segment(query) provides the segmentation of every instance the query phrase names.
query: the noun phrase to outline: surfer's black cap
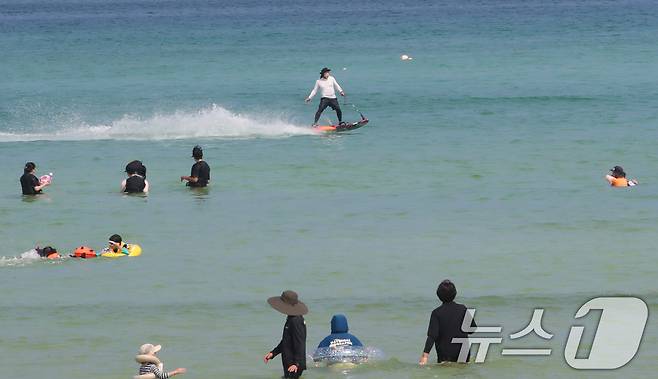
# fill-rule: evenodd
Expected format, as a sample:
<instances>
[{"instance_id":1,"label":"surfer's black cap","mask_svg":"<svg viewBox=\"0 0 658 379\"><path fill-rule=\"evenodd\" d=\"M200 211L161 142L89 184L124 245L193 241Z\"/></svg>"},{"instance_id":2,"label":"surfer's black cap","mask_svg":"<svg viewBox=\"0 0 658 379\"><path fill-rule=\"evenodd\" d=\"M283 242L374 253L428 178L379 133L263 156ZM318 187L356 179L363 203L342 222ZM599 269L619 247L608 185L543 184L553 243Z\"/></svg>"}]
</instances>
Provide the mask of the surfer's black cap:
<instances>
[{"instance_id":1,"label":"surfer's black cap","mask_svg":"<svg viewBox=\"0 0 658 379\"><path fill-rule=\"evenodd\" d=\"M329 72L332 70L326 67L325 67L320 71L320 75L324 75L324 73Z\"/></svg>"},{"instance_id":2,"label":"surfer's black cap","mask_svg":"<svg viewBox=\"0 0 658 379\"><path fill-rule=\"evenodd\" d=\"M202 158L203 156L203 151L201 146L197 145L193 148L192 153L192 157L195 158Z\"/></svg>"},{"instance_id":3,"label":"surfer's black cap","mask_svg":"<svg viewBox=\"0 0 658 379\"><path fill-rule=\"evenodd\" d=\"M618 173L624 172L623 168L620 166L613 166L615 167L610 170L610 171L615 172L620 172Z\"/></svg>"}]
</instances>

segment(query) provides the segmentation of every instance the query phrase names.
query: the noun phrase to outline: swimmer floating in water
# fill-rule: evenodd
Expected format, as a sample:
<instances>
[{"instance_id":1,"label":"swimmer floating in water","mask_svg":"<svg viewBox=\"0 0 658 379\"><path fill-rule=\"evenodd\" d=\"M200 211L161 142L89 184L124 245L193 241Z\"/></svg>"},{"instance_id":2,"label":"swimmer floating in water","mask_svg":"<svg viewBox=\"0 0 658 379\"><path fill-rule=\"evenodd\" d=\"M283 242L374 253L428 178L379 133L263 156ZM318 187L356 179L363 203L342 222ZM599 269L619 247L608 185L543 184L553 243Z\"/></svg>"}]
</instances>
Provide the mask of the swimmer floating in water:
<instances>
[{"instance_id":1,"label":"swimmer floating in water","mask_svg":"<svg viewBox=\"0 0 658 379\"><path fill-rule=\"evenodd\" d=\"M605 177L612 187L625 187L634 186L640 183L635 179L629 180L626 178L626 174L621 166L616 166L610 170L610 174L606 175Z\"/></svg>"},{"instance_id":2,"label":"swimmer floating in water","mask_svg":"<svg viewBox=\"0 0 658 379\"><path fill-rule=\"evenodd\" d=\"M135 359L140 364L139 375L135 376L134 379L164 379L187 372L185 368L178 368L170 372L165 372L162 363L156 355L161 349L162 345L145 344L140 347L139 352Z\"/></svg>"},{"instance_id":3,"label":"swimmer floating in water","mask_svg":"<svg viewBox=\"0 0 658 379\"><path fill-rule=\"evenodd\" d=\"M37 246L35 249L37 253L38 253L40 257L50 259L56 259L61 258L61 257L57 250L54 248L50 246L46 246L43 248L41 248Z\"/></svg>"},{"instance_id":4,"label":"swimmer floating in water","mask_svg":"<svg viewBox=\"0 0 658 379\"><path fill-rule=\"evenodd\" d=\"M121 235L115 234L110 236L108 242L108 247L104 251L115 253L121 253L125 255L129 255L130 253L127 244L123 243Z\"/></svg>"}]
</instances>

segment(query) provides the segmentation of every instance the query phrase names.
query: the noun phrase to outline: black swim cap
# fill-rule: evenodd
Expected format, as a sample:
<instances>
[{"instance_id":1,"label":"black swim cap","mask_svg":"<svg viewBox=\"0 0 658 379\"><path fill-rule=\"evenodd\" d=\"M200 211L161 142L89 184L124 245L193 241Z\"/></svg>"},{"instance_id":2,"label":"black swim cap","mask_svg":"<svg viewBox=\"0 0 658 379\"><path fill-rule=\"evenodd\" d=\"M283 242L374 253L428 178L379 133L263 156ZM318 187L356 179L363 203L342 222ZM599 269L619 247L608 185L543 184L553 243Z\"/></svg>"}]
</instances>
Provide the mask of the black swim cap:
<instances>
[{"instance_id":1,"label":"black swim cap","mask_svg":"<svg viewBox=\"0 0 658 379\"><path fill-rule=\"evenodd\" d=\"M47 256L52 254L57 253L57 250L54 248L50 246L45 246L42 251L44 256Z\"/></svg>"},{"instance_id":2,"label":"black swim cap","mask_svg":"<svg viewBox=\"0 0 658 379\"><path fill-rule=\"evenodd\" d=\"M109 237L109 241L111 241L117 243L122 243L122 237L120 235L116 234L113 235Z\"/></svg>"}]
</instances>

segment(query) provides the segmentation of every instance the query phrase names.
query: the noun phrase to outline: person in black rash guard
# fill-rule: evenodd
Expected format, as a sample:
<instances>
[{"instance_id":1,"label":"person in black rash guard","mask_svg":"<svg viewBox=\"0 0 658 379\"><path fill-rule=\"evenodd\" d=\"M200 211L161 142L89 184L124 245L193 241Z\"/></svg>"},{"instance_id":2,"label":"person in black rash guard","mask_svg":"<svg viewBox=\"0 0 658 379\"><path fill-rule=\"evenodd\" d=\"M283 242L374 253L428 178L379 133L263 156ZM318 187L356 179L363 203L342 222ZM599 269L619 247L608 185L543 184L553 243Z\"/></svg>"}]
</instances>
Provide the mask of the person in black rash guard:
<instances>
[{"instance_id":1,"label":"person in black rash guard","mask_svg":"<svg viewBox=\"0 0 658 379\"><path fill-rule=\"evenodd\" d=\"M438 362L457 362L462 345L461 343L452 343L452 338L467 338L470 333L462 330L462 325L467 309L464 305L454 302L457 293L455 285L449 280L445 280L438 285L436 293L443 304L435 309L431 314L424 351L419 361L419 365L426 365L429 355L433 345L436 349ZM470 327L476 327L476 323L473 319ZM466 359L467 362L470 356L470 352Z\"/></svg>"},{"instance_id":2,"label":"person in black rash guard","mask_svg":"<svg viewBox=\"0 0 658 379\"><path fill-rule=\"evenodd\" d=\"M123 181L121 185L121 192L130 193L148 193L149 189L149 182L145 179L146 173L146 168L141 161L136 160L127 164L125 170L128 176L128 178Z\"/></svg>"},{"instance_id":3,"label":"person in black rash guard","mask_svg":"<svg viewBox=\"0 0 658 379\"><path fill-rule=\"evenodd\" d=\"M298 300L298 296L296 292L288 290L283 292L281 296L273 297L268 299L268 303L276 310L288 316L287 317L280 343L271 351L264 356L264 362L267 363L279 354L281 354L284 373L284 378L300 378L306 367L306 327L303 315L308 313L308 309L305 304Z\"/></svg>"},{"instance_id":4,"label":"person in black rash guard","mask_svg":"<svg viewBox=\"0 0 658 379\"><path fill-rule=\"evenodd\" d=\"M24 167L24 174L20 177L20 181L23 195L34 195L41 194L43 188L44 188L51 184L49 182L41 184L38 178L34 174L36 171L36 167L35 163L31 162L27 162Z\"/></svg>"},{"instance_id":5,"label":"person in black rash guard","mask_svg":"<svg viewBox=\"0 0 658 379\"><path fill-rule=\"evenodd\" d=\"M197 145L193 148L192 155L196 162L192 167L190 176L181 176L180 178L181 182L186 181L187 183L186 185L190 187L206 187L210 180L210 168L208 164L203 160L203 151L201 147Z\"/></svg>"}]
</instances>

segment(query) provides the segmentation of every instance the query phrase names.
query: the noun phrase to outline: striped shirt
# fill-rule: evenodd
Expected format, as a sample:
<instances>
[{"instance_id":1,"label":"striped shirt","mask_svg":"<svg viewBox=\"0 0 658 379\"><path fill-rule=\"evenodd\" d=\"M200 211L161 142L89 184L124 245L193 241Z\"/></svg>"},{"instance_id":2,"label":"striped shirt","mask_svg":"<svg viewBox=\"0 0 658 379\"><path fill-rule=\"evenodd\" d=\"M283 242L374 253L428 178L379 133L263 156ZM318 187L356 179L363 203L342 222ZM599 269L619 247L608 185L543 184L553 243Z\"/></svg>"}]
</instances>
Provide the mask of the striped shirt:
<instances>
[{"instance_id":1,"label":"striped shirt","mask_svg":"<svg viewBox=\"0 0 658 379\"><path fill-rule=\"evenodd\" d=\"M142 375L152 373L156 376L157 379L166 379L170 377L168 373L160 369L157 364L151 363L142 363L139 370L139 375Z\"/></svg>"}]
</instances>

